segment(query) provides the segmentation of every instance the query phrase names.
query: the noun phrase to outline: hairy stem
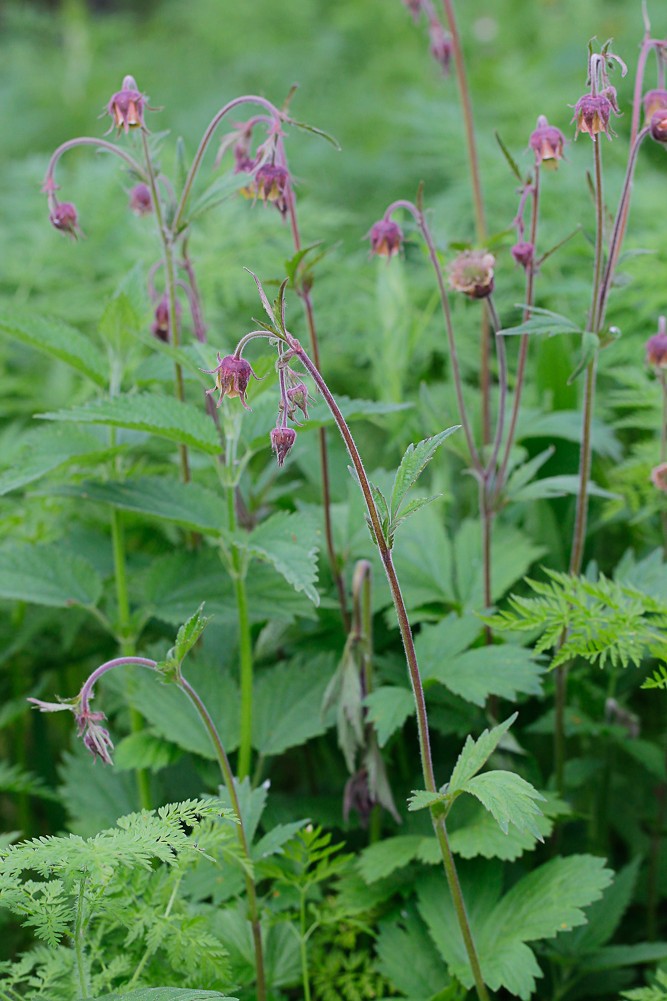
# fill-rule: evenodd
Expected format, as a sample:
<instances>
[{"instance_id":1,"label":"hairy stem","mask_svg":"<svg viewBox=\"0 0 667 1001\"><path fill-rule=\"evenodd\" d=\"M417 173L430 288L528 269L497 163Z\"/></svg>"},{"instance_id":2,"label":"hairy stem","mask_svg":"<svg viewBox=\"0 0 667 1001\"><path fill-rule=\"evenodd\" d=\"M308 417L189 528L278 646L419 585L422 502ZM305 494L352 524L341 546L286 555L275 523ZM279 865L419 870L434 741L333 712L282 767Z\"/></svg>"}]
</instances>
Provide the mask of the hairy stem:
<instances>
[{"instance_id":1,"label":"hairy stem","mask_svg":"<svg viewBox=\"0 0 667 1001\"><path fill-rule=\"evenodd\" d=\"M390 547L384 537L381 524L365 469L351 432L336 402L318 369L295 339L287 338L290 348L314 380L329 408L344 441L355 469L366 505L372 529L384 567L390 588L403 643L415 703L423 777L427 790L434 793L437 789L431 753L425 697L407 612L394 566ZM450 849L444 818L433 816L433 823L440 847L449 888L452 896L480 1001L488 1001L489 996L484 982L452 854Z\"/></svg>"}]
</instances>

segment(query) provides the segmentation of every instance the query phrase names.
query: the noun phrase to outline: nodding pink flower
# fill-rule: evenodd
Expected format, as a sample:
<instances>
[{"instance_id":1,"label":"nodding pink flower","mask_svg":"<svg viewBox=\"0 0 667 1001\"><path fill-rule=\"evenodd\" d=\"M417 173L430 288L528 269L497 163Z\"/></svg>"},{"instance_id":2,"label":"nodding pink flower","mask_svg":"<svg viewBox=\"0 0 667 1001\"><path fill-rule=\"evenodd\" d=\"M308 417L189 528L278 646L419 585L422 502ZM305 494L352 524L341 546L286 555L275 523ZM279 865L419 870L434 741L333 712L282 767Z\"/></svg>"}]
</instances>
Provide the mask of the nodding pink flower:
<instances>
[{"instance_id":1,"label":"nodding pink flower","mask_svg":"<svg viewBox=\"0 0 667 1001\"><path fill-rule=\"evenodd\" d=\"M103 712L93 712L86 710L75 714L77 726L77 735L83 738L84 745L91 753L95 759L100 758L105 764L112 765L113 761L110 752L115 748L107 729L98 724L107 718Z\"/></svg>"},{"instance_id":2,"label":"nodding pink flower","mask_svg":"<svg viewBox=\"0 0 667 1001\"><path fill-rule=\"evenodd\" d=\"M150 214L153 208L151 191L146 184L140 183L132 188L130 192L130 208L132 212L139 216Z\"/></svg>"},{"instance_id":3,"label":"nodding pink flower","mask_svg":"<svg viewBox=\"0 0 667 1001\"><path fill-rule=\"evenodd\" d=\"M205 394L210 395L218 391L219 395L215 406L219 407L224 396L232 398L239 398L244 408L250 410L246 402L246 392L251 376L257 378L251 366L245 359L231 355L222 358L219 352L217 358L218 364L214 370L201 370L207 373L215 375L215 388L207 390Z\"/></svg>"},{"instance_id":4,"label":"nodding pink flower","mask_svg":"<svg viewBox=\"0 0 667 1001\"><path fill-rule=\"evenodd\" d=\"M653 139L662 144L667 143L667 107L655 111L651 117L650 122L650 132Z\"/></svg>"},{"instance_id":5,"label":"nodding pink flower","mask_svg":"<svg viewBox=\"0 0 667 1001\"><path fill-rule=\"evenodd\" d=\"M662 315L659 320L658 332L648 339L645 346L647 363L657 370L663 369L667 368L667 319Z\"/></svg>"},{"instance_id":6,"label":"nodding pink flower","mask_svg":"<svg viewBox=\"0 0 667 1001\"><path fill-rule=\"evenodd\" d=\"M403 241L403 233L399 225L392 220L383 218L372 226L368 234L371 243L371 255L384 256L389 259L398 254L401 249Z\"/></svg>"},{"instance_id":7,"label":"nodding pink flower","mask_svg":"<svg viewBox=\"0 0 667 1001\"><path fill-rule=\"evenodd\" d=\"M475 299L486 298L492 293L494 286L494 273L495 259L493 255L483 250L463 251L456 257L449 268L449 276L451 288Z\"/></svg>"},{"instance_id":8,"label":"nodding pink flower","mask_svg":"<svg viewBox=\"0 0 667 1001\"><path fill-rule=\"evenodd\" d=\"M661 463L661 464L653 468L650 475L651 481L656 489L662 492L667 492L667 463Z\"/></svg>"},{"instance_id":9,"label":"nodding pink flower","mask_svg":"<svg viewBox=\"0 0 667 1001\"><path fill-rule=\"evenodd\" d=\"M145 128L143 114L146 103L146 97L138 90L136 82L131 75L126 75L123 80L121 90L112 95L107 107L108 114L113 118L113 124L120 133L121 129L127 134L131 128Z\"/></svg>"},{"instance_id":10,"label":"nodding pink flower","mask_svg":"<svg viewBox=\"0 0 667 1001\"><path fill-rule=\"evenodd\" d=\"M451 35L445 31L439 21L435 20L430 23L429 30L430 52L434 59L442 68L445 75L449 74L451 60L453 53L453 47Z\"/></svg>"},{"instance_id":11,"label":"nodding pink flower","mask_svg":"<svg viewBox=\"0 0 667 1001\"><path fill-rule=\"evenodd\" d=\"M661 89L654 89L647 92L643 98L643 102L646 124L650 123L653 116L656 112L667 109L667 90Z\"/></svg>"},{"instance_id":12,"label":"nodding pink flower","mask_svg":"<svg viewBox=\"0 0 667 1001\"><path fill-rule=\"evenodd\" d=\"M159 301L154 314L154 321L151 327L152 334L158 339L164 342L169 342L171 329L170 326L170 314L169 299L166 292ZM182 310L179 302L176 300L176 316L177 320L180 318Z\"/></svg>"},{"instance_id":13,"label":"nodding pink flower","mask_svg":"<svg viewBox=\"0 0 667 1001\"><path fill-rule=\"evenodd\" d=\"M282 467L296 440L296 433L291 427L275 427L270 432L271 447L276 455L278 466Z\"/></svg>"},{"instance_id":14,"label":"nodding pink flower","mask_svg":"<svg viewBox=\"0 0 667 1001\"><path fill-rule=\"evenodd\" d=\"M608 94L603 92L599 94L586 94L578 101L574 108L574 113L572 121L576 122L575 140L580 132L586 133L593 137L599 134L606 134L610 139L613 134L609 122L611 111L616 111L614 103Z\"/></svg>"},{"instance_id":15,"label":"nodding pink flower","mask_svg":"<svg viewBox=\"0 0 667 1001\"><path fill-rule=\"evenodd\" d=\"M61 202L54 205L49 217L51 224L58 230L66 233L75 239L82 234L78 222L78 215L74 204L67 202Z\"/></svg>"},{"instance_id":16,"label":"nodding pink flower","mask_svg":"<svg viewBox=\"0 0 667 1001\"><path fill-rule=\"evenodd\" d=\"M518 241L511 249L512 255L516 263L520 265L525 269L529 268L532 264L534 259L534 244L528 241Z\"/></svg>"},{"instance_id":17,"label":"nodding pink flower","mask_svg":"<svg viewBox=\"0 0 667 1001\"><path fill-rule=\"evenodd\" d=\"M255 192L257 196L265 202L275 204L283 216L287 210L287 194L289 190L290 177L287 168L270 163L266 163L258 169L254 177Z\"/></svg>"},{"instance_id":18,"label":"nodding pink flower","mask_svg":"<svg viewBox=\"0 0 667 1001\"><path fill-rule=\"evenodd\" d=\"M564 136L558 128L549 124L547 118L543 115L539 115L536 128L531 134L529 141L530 148L534 151L536 159L536 165L541 165L542 163L555 169L559 161L563 158Z\"/></svg>"}]
</instances>

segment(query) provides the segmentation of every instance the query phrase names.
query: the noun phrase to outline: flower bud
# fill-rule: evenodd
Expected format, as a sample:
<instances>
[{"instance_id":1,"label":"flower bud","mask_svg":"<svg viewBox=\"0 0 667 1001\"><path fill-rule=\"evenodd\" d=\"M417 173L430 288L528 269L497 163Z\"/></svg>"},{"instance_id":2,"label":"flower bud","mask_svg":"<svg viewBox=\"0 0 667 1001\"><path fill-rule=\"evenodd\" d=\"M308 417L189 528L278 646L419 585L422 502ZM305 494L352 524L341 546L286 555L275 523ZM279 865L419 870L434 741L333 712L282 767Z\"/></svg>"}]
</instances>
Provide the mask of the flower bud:
<instances>
[{"instance_id":1,"label":"flower bud","mask_svg":"<svg viewBox=\"0 0 667 1001\"><path fill-rule=\"evenodd\" d=\"M215 388L206 391L207 395L213 394L216 390L220 391L216 405L219 407L224 396L232 398L239 398L244 408L248 410L250 409L246 403L246 391L251 376L255 376L251 366L245 359L230 354L222 359L219 352L217 356L218 364L214 370L201 370L215 376Z\"/></svg>"},{"instance_id":2,"label":"flower bud","mask_svg":"<svg viewBox=\"0 0 667 1001\"><path fill-rule=\"evenodd\" d=\"M403 234L399 225L392 220L388 219L381 219L372 226L368 235L371 245L371 254L390 258L396 255L400 251L403 241Z\"/></svg>"},{"instance_id":3,"label":"flower bud","mask_svg":"<svg viewBox=\"0 0 667 1001\"><path fill-rule=\"evenodd\" d=\"M661 89L655 89L647 92L643 98L643 102L646 124L650 123L653 116L657 111L667 109L667 90Z\"/></svg>"},{"instance_id":4,"label":"flower bud","mask_svg":"<svg viewBox=\"0 0 667 1001\"><path fill-rule=\"evenodd\" d=\"M308 419L307 407L309 399L308 389L304 382L299 383L287 390L288 410L290 417L292 417L296 407L301 411L306 420Z\"/></svg>"},{"instance_id":5,"label":"flower bud","mask_svg":"<svg viewBox=\"0 0 667 1001\"><path fill-rule=\"evenodd\" d=\"M159 301L154 314L154 321L151 327L151 332L155 337L164 342L169 342L170 338L170 318L169 299L166 293ZM176 300L176 316L178 321L181 314L181 308L180 303Z\"/></svg>"},{"instance_id":6,"label":"flower bud","mask_svg":"<svg viewBox=\"0 0 667 1001\"><path fill-rule=\"evenodd\" d=\"M136 82L132 76L128 75L123 78L121 90L113 94L107 106L107 110L113 121L113 125L120 133L121 129L127 134L131 128L144 127L143 113L146 101L146 97L138 91Z\"/></svg>"},{"instance_id":7,"label":"flower bud","mask_svg":"<svg viewBox=\"0 0 667 1001\"><path fill-rule=\"evenodd\" d=\"M651 481L656 489L662 492L667 492L667 463L661 463L661 464L653 468L650 475Z\"/></svg>"},{"instance_id":8,"label":"flower bud","mask_svg":"<svg viewBox=\"0 0 667 1001\"><path fill-rule=\"evenodd\" d=\"M555 169L559 160L563 159L564 137L559 129L549 124L545 116L539 115L536 128L531 134L529 141L530 148L534 151L536 159L536 165L540 165L544 162Z\"/></svg>"},{"instance_id":9,"label":"flower bud","mask_svg":"<svg viewBox=\"0 0 667 1001\"><path fill-rule=\"evenodd\" d=\"M139 216L150 214L153 208L151 192L147 185L141 183L134 186L130 192L130 208L132 212Z\"/></svg>"},{"instance_id":10,"label":"flower bud","mask_svg":"<svg viewBox=\"0 0 667 1001\"><path fill-rule=\"evenodd\" d=\"M667 108L655 111L651 117L650 122L650 132L653 139L660 143L667 143Z\"/></svg>"},{"instance_id":11,"label":"flower bud","mask_svg":"<svg viewBox=\"0 0 667 1001\"><path fill-rule=\"evenodd\" d=\"M607 94L601 93L596 95L586 94L575 104L573 119L576 123L575 139L581 131L593 136L602 133L608 135L614 134L609 125L610 114L614 108L613 102Z\"/></svg>"},{"instance_id":12,"label":"flower bud","mask_svg":"<svg viewBox=\"0 0 667 1001\"><path fill-rule=\"evenodd\" d=\"M271 445L272 449L276 455L278 466L282 467L296 440L296 433L292 428L286 427L274 427L270 433Z\"/></svg>"},{"instance_id":13,"label":"flower bud","mask_svg":"<svg viewBox=\"0 0 667 1001\"><path fill-rule=\"evenodd\" d=\"M450 284L452 289L463 293L472 298L478 299L487 297L492 293L494 286L494 271L495 259L493 255L483 250L464 251L458 255L451 264L449 271Z\"/></svg>"},{"instance_id":14,"label":"flower bud","mask_svg":"<svg viewBox=\"0 0 667 1001\"><path fill-rule=\"evenodd\" d=\"M49 217L51 223L57 230L67 233L75 239L82 234L78 224L78 217L76 208L72 203L66 202L62 202L54 205Z\"/></svg>"},{"instance_id":15,"label":"flower bud","mask_svg":"<svg viewBox=\"0 0 667 1001\"><path fill-rule=\"evenodd\" d=\"M534 259L534 245L528 241L518 241L511 249L512 255L516 263L520 265L525 269L529 268L532 264Z\"/></svg>"},{"instance_id":16,"label":"flower bud","mask_svg":"<svg viewBox=\"0 0 667 1001\"><path fill-rule=\"evenodd\" d=\"M450 34L445 31L438 20L432 21L429 28L430 50L431 55L442 68L445 75L449 74L450 67L453 51L452 38Z\"/></svg>"},{"instance_id":17,"label":"flower bud","mask_svg":"<svg viewBox=\"0 0 667 1001\"><path fill-rule=\"evenodd\" d=\"M645 346L647 363L656 370L667 369L667 324L664 317L660 317L658 332L648 339Z\"/></svg>"}]
</instances>

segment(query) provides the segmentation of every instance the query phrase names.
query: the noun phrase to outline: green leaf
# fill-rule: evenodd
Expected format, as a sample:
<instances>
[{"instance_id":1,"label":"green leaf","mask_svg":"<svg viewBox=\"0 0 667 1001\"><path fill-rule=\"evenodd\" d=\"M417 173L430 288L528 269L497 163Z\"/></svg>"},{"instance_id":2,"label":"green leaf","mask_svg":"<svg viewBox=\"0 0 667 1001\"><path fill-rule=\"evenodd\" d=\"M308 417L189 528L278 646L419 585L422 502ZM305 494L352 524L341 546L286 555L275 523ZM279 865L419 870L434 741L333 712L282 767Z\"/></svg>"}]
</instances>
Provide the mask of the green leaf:
<instances>
[{"instance_id":1,"label":"green leaf","mask_svg":"<svg viewBox=\"0 0 667 1001\"><path fill-rule=\"evenodd\" d=\"M530 306L531 319L513 327L501 329L498 333L505 336L516 335L546 334L550 336L566 333L581 333L580 328L566 317L546 309ZM517 308L528 308L523 305L517 304Z\"/></svg>"},{"instance_id":2,"label":"green leaf","mask_svg":"<svg viewBox=\"0 0 667 1001\"><path fill-rule=\"evenodd\" d=\"M145 729L136 733L132 733L125 737L115 746L113 756L114 768L120 771L140 769L148 769L155 772L174 763L181 755L180 750L172 743Z\"/></svg>"},{"instance_id":3,"label":"green leaf","mask_svg":"<svg viewBox=\"0 0 667 1001\"><path fill-rule=\"evenodd\" d=\"M512 500L516 502L524 502L569 495L578 495L580 491L580 481L577 475L562 474L543 478L527 484L512 494ZM616 499L618 495L599 486L592 481L588 481L587 492L589 496L596 496L608 499Z\"/></svg>"},{"instance_id":4,"label":"green leaf","mask_svg":"<svg viewBox=\"0 0 667 1001\"><path fill-rule=\"evenodd\" d=\"M204 602L202 603L194 614L179 628L174 647L169 652L168 657L171 656L180 664L198 641L203 633L210 618L203 615Z\"/></svg>"},{"instance_id":5,"label":"green leaf","mask_svg":"<svg viewBox=\"0 0 667 1001\"><path fill-rule=\"evenodd\" d=\"M485 983L493 992L504 988L526 1001L535 989L537 979L543 975L527 942L553 937L585 922L584 908L597 899L611 880L612 872L604 867L604 860L584 855L559 857L541 866L514 884L506 894L502 895L502 867L497 863L479 862L458 864L464 898L469 902L469 917ZM431 878L420 881L418 889L419 909L451 975L456 977L470 990L474 984L452 902Z\"/></svg>"},{"instance_id":6,"label":"green leaf","mask_svg":"<svg viewBox=\"0 0 667 1001\"><path fill-rule=\"evenodd\" d=\"M95 502L105 503L117 508L138 512L181 525L206 534L220 535L220 524L224 522L223 501L220 495L193 482L185 484L171 477L154 477L130 479L120 482L87 481L58 489L57 494L82 497Z\"/></svg>"},{"instance_id":7,"label":"green leaf","mask_svg":"<svg viewBox=\"0 0 667 1001\"><path fill-rule=\"evenodd\" d=\"M448 817L450 847L453 853L464 859L472 859L480 856L489 859L496 858L508 861L514 861L528 851L534 851L537 838L526 831L510 825L507 833L503 832L494 818L476 799L459 797L456 802L456 808ZM560 812L547 798L542 813L535 815L534 822L539 829L541 841L552 833L554 823L551 815Z\"/></svg>"},{"instance_id":8,"label":"green leaf","mask_svg":"<svg viewBox=\"0 0 667 1001\"><path fill-rule=\"evenodd\" d=\"M279 824L272 828L257 842L251 847L251 857L254 862L258 862L275 854L282 854L282 846L292 839L296 833L308 823L307 819L285 824Z\"/></svg>"},{"instance_id":9,"label":"green leaf","mask_svg":"<svg viewBox=\"0 0 667 1001\"><path fill-rule=\"evenodd\" d=\"M396 869L404 867L418 857L420 849L425 839L420 835L403 835L389 838L376 843L364 849L361 854L357 863L357 867L366 883L370 884L391 875Z\"/></svg>"},{"instance_id":10,"label":"green leaf","mask_svg":"<svg viewBox=\"0 0 667 1001\"><path fill-rule=\"evenodd\" d=\"M4 794L25 794L38 796L42 798L57 801L58 797L53 791L47 788L39 777L17 765L6 762L0 760L0 791Z\"/></svg>"},{"instance_id":11,"label":"green leaf","mask_svg":"<svg viewBox=\"0 0 667 1001\"><path fill-rule=\"evenodd\" d=\"M391 735L402 726L404 722L414 711L414 700L412 694L408 689L397 686L381 686L373 691L364 699L364 703L368 710L367 718L374 724L379 746L384 747Z\"/></svg>"},{"instance_id":12,"label":"green leaf","mask_svg":"<svg viewBox=\"0 0 667 1001\"><path fill-rule=\"evenodd\" d=\"M120 427L147 433L200 450L211 455L219 455L221 447L217 431L213 422L202 409L169 397L149 394L128 394L111 399L94 401L88 404L56 412L49 412L36 415L42 419L75 423L86 423Z\"/></svg>"},{"instance_id":13,"label":"green leaf","mask_svg":"<svg viewBox=\"0 0 667 1001\"><path fill-rule=\"evenodd\" d=\"M102 581L98 573L88 561L71 551L56 545L32 545L25 543L9 544L0 550L0 597L55 607L66 607L76 604L87 606L96 606L102 594Z\"/></svg>"},{"instance_id":14,"label":"green leaf","mask_svg":"<svg viewBox=\"0 0 667 1001\"><path fill-rule=\"evenodd\" d=\"M446 978L442 966L442 962L424 924L412 905L401 909L401 915L390 922L382 921L375 946L377 953L379 969L405 997L422 1001L453 1001L457 996L458 986L454 984L452 994L447 993Z\"/></svg>"},{"instance_id":15,"label":"green leaf","mask_svg":"<svg viewBox=\"0 0 667 1001\"><path fill-rule=\"evenodd\" d=\"M413 790L411 795L408 800L408 811L413 812L425 809L429 809L436 804L445 802L447 798L446 794L439 792L430 792L426 790Z\"/></svg>"},{"instance_id":16,"label":"green leaf","mask_svg":"<svg viewBox=\"0 0 667 1001\"><path fill-rule=\"evenodd\" d=\"M395 521L407 493L417 480L440 446L460 426L455 426L441 432L418 443L409 445L401 461L395 477L391 495L390 508L391 523Z\"/></svg>"},{"instance_id":17,"label":"green leaf","mask_svg":"<svg viewBox=\"0 0 667 1001\"><path fill-rule=\"evenodd\" d=\"M105 387L109 380L109 367L104 357L93 344L90 339L59 319L45 316L16 307L0 316L0 331L11 337L67 364L84 374L99 387Z\"/></svg>"},{"instance_id":18,"label":"green leaf","mask_svg":"<svg viewBox=\"0 0 667 1001\"><path fill-rule=\"evenodd\" d=\"M470 780L483 766L494 751L502 738L517 718L518 713L514 712L507 720L490 730L484 730L480 737L475 741L470 735L466 740L464 747L459 756L449 782L448 789L449 793L454 793L462 790Z\"/></svg>"},{"instance_id":19,"label":"green leaf","mask_svg":"<svg viewBox=\"0 0 667 1001\"><path fill-rule=\"evenodd\" d=\"M225 996L216 991L167 987L157 987L140 989L121 994L115 993L98 995L94 998L88 998L84 1001L210 1001L210 999L218 999L218 1001L238 1001L238 999Z\"/></svg>"},{"instance_id":20,"label":"green leaf","mask_svg":"<svg viewBox=\"0 0 667 1001\"><path fill-rule=\"evenodd\" d=\"M554 948L558 956L580 957L597 951L610 940L616 931L632 899L641 859L637 857L614 876L613 881L605 890L601 898L593 903L587 913L588 923L578 928L555 943Z\"/></svg>"},{"instance_id":21,"label":"green leaf","mask_svg":"<svg viewBox=\"0 0 667 1001\"><path fill-rule=\"evenodd\" d=\"M44 426L32 430L22 437L20 444L13 455L4 457L12 460L8 468L0 474L0 496L20 488L41 478L49 473L73 463L78 466L96 463L112 457L119 452L121 448L109 448L108 443L102 440L100 436L103 432L85 431L74 428Z\"/></svg>"},{"instance_id":22,"label":"green leaf","mask_svg":"<svg viewBox=\"0 0 667 1001\"><path fill-rule=\"evenodd\" d=\"M256 680L253 710L253 746L263 755L274 755L282 753L289 748L302 745L308 740L325 732L326 727L321 718L320 708L333 666L329 656L317 655L304 662L278 663Z\"/></svg>"},{"instance_id":23,"label":"green leaf","mask_svg":"<svg viewBox=\"0 0 667 1001\"><path fill-rule=\"evenodd\" d=\"M319 605L319 595L314 585L317 578L317 557L319 546L320 531L314 520L299 513L289 513L280 511L273 515L251 532L243 544L250 553L270 563L296 591L303 591L315 605Z\"/></svg>"},{"instance_id":24,"label":"green leaf","mask_svg":"<svg viewBox=\"0 0 667 1001\"><path fill-rule=\"evenodd\" d=\"M591 331L584 331L582 335L580 358L574 370L569 377L567 381L568 385L572 384L576 379L588 366L593 360L600 348L600 339L598 335Z\"/></svg>"},{"instance_id":25,"label":"green leaf","mask_svg":"<svg viewBox=\"0 0 667 1001\"><path fill-rule=\"evenodd\" d=\"M545 799L532 785L515 773L501 770L493 770L476 776L466 782L462 790L476 797L488 811L492 814L502 831L506 834L510 823L522 831L526 831L539 840L543 840L541 832L535 818L542 813L534 801Z\"/></svg>"}]
</instances>

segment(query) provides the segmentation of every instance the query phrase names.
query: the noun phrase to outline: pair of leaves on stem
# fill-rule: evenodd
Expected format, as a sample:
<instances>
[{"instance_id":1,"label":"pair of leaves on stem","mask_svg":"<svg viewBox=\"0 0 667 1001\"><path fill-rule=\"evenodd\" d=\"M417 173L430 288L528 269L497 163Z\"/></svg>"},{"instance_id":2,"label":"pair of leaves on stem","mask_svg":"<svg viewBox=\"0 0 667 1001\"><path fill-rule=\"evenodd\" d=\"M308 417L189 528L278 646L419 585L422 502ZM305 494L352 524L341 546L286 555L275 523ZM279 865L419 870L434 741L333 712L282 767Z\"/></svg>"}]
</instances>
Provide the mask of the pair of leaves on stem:
<instances>
[{"instance_id":1,"label":"pair of leaves on stem","mask_svg":"<svg viewBox=\"0 0 667 1001\"><path fill-rule=\"evenodd\" d=\"M396 530L409 517L425 506L437 499L441 495L434 495L424 498L417 498L403 506L407 493L416 482L441 445L454 431L458 430L460 426L456 425L418 443L409 445L402 459L395 476L389 502L377 486L371 484L372 493L379 517L385 542L390 549L393 545ZM369 520L372 535L375 535Z\"/></svg>"}]
</instances>

